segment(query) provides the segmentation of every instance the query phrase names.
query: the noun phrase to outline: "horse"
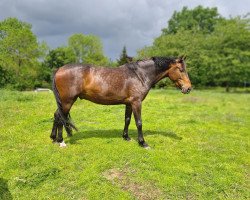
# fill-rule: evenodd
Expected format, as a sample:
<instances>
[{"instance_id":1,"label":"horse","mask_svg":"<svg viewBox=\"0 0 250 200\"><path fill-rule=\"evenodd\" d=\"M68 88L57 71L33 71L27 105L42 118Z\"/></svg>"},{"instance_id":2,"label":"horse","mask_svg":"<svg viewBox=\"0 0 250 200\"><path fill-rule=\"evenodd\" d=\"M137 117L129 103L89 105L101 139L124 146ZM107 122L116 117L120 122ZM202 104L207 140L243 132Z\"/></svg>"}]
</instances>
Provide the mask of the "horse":
<instances>
[{"instance_id":1,"label":"horse","mask_svg":"<svg viewBox=\"0 0 250 200\"><path fill-rule=\"evenodd\" d=\"M110 105L125 104L125 123L122 135L125 141L130 141L131 139L128 134L128 129L131 119L132 112L133 113L138 133L138 141L139 145L145 148L149 148L149 146L144 139L142 129L142 121L141 117L142 103L151 88L162 79L167 77L180 89L182 93L186 94L191 91L191 83L186 69L185 56L180 57L151 57L151 58L125 64L116 68L104 67L98 67L88 64L68 64L57 69L54 73L52 87L57 105L57 109L54 114L54 119L53 126L50 137L53 142L59 143L61 147L65 147L66 145L64 141L62 132L64 127L67 133L67 136L72 136L72 129L78 130L71 120L70 113L71 107L78 98L88 100L97 104Z\"/></svg>"}]
</instances>

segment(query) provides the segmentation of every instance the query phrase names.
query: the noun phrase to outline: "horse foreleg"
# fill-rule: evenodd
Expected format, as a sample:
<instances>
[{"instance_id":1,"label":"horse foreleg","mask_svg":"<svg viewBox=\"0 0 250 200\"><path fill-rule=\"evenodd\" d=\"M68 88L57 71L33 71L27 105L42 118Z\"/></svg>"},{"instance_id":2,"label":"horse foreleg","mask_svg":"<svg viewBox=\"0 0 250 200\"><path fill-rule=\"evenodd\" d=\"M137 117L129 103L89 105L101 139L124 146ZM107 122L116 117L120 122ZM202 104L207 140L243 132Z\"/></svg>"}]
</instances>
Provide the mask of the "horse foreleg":
<instances>
[{"instance_id":1,"label":"horse foreleg","mask_svg":"<svg viewBox=\"0 0 250 200\"><path fill-rule=\"evenodd\" d=\"M125 124L124 128L123 135L122 135L125 140L129 141L131 140L129 136L128 135L128 129L131 119L132 112L132 108L131 105L126 105L125 114Z\"/></svg>"},{"instance_id":2,"label":"horse foreleg","mask_svg":"<svg viewBox=\"0 0 250 200\"><path fill-rule=\"evenodd\" d=\"M72 136L72 129L68 123L67 122L65 126L64 126L67 133L67 136L70 137ZM69 120L69 115L67 117Z\"/></svg>"},{"instance_id":3,"label":"horse foreleg","mask_svg":"<svg viewBox=\"0 0 250 200\"><path fill-rule=\"evenodd\" d=\"M54 120L53 125L52 131L50 137L51 138L53 143L56 142L57 132L57 121L56 123Z\"/></svg>"},{"instance_id":4,"label":"horse foreleg","mask_svg":"<svg viewBox=\"0 0 250 200\"><path fill-rule=\"evenodd\" d=\"M132 109L134 116L138 132L138 141L139 145L145 148L149 148L148 144L145 142L142 131L142 127L141 112L141 102L139 101L135 102L133 102L132 105Z\"/></svg>"}]
</instances>

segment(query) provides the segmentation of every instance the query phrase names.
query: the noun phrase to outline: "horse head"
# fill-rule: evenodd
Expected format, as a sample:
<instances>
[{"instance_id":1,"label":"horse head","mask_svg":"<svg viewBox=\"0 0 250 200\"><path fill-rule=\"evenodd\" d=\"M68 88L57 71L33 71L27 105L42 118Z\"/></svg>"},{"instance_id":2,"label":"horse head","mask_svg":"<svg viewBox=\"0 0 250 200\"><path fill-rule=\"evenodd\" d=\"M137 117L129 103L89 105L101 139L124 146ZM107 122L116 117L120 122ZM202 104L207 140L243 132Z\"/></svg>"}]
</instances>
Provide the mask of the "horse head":
<instances>
[{"instance_id":1,"label":"horse head","mask_svg":"<svg viewBox=\"0 0 250 200\"><path fill-rule=\"evenodd\" d=\"M169 79L173 81L176 86L177 87L181 89L182 93L184 93L185 94L190 92L191 90L191 83L188 74L186 70L185 56L182 56L174 60L170 63L169 68L167 75L169 78Z\"/></svg>"}]
</instances>

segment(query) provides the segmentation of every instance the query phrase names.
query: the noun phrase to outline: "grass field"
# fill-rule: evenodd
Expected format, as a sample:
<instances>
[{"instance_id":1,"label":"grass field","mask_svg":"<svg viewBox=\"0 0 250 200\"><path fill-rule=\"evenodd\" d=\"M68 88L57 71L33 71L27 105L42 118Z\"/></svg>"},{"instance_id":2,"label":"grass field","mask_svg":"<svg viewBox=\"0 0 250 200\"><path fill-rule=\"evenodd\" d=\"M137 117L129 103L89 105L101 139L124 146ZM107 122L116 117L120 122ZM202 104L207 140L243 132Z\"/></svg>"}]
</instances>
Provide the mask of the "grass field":
<instances>
[{"instance_id":1,"label":"grass field","mask_svg":"<svg viewBox=\"0 0 250 200\"><path fill-rule=\"evenodd\" d=\"M137 133L134 120L131 122L130 129L131 142L126 142L121 138L124 122L124 106L102 106L86 101L77 101L71 112L72 118L79 130L70 138L64 137L68 148L59 148L57 144L52 144L49 137L52 124L52 118L56 105L52 93L16 92L0 90L0 199L116 199L246 199L250 199L249 179L250 94L230 93L212 90L202 91L193 91L188 95L184 95L175 90L155 90L151 91L143 104L142 116L145 139L151 147L149 151L138 146L136 139Z\"/></svg>"}]
</instances>

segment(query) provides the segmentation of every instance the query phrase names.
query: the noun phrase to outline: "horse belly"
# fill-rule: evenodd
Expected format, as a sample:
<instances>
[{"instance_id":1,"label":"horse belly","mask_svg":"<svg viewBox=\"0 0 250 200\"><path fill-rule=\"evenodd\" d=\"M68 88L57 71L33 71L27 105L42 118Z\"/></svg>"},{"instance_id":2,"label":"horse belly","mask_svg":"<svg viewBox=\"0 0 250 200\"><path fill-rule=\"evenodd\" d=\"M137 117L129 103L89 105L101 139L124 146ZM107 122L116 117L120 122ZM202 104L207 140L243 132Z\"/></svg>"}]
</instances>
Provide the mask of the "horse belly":
<instances>
[{"instance_id":1,"label":"horse belly","mask_svg":"<svg viewBox=\"0 0 250 200\"><path fill-rule=\"evenodd\" d=\"M103 87L92 87L90 88L85 88L83 92L79 97L82 99L85 99L99 104L110 105L121 104L125 103L127 96L125 91L123 90L117 91L119 90L106 89L108 88L104 89Z\"/></svg>"},{"instance_id":2,"label":"horse belly","mask_svg":"<svg viewBox=\"0 0 250 200\"><path fill-rule=\"evenodd\" d=\"M85 99L95 103L106 105L108 105L123 104L125 102L126 98L125 96L119 95L115 95L111 93L107 93L105 94L97 92L88 92L83 95L80 96L81 99Z\"/></svg>"}]
</instances>

